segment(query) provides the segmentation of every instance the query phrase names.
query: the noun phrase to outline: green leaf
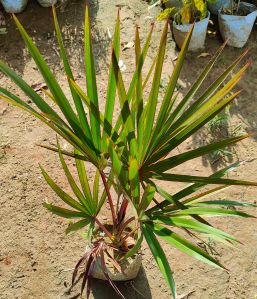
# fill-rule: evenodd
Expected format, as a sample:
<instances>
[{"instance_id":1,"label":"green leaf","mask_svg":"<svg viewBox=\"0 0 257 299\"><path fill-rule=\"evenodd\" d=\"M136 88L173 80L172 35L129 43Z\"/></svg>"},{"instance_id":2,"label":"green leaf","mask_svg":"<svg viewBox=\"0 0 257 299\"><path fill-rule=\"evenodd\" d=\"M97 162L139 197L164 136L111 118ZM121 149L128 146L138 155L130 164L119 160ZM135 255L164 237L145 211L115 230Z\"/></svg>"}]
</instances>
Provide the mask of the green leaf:
<instances>
[{"instance_id":1,"label":"green leaf","mask_svg":"<svg viewBox=\"0 0 257 299\"><path fill-rule=\"evenodd\" d=\"M126 101L129 104L133 95L137 82L137 81L141 74L145 59L150 43L152 35L153 29L153 25L152 25L143 48L137 66L136 70L133 75L127 94ZM122 123L122 115L120 114L117 121L115 126L115 130L118 131ZM117 57L113 57L113 60L114 58L117 62Z\"/></svg>"},{"instance_id":2,"label":"green leaf","mask_svg":"<svg viewBox=\"0 0 257 299\"><path fill-rule=\"evenodd\" d=\"M232 185L253 186L257 186L257 182L245 181L241 180L227 179L220 178L206 177L197 176L183 175L178 174L162 173L158 173L154 174L154 172L151 176L151 177L159 180L171 181L182 182L197 182L207 184L215 184Z\"/></svg>"},{"instance_id":3,"label":"green leaf","mask_svg":"<svg viewBox=\"0 0 257 299\"><path fill-rule=\"evenodd\" d=\"M98 166L99 163L98 158L99 152L94 149L90 148L87 143L83 142L74 132L65 126L61 126L63 125L57 121L59 120L57 119L51 115L48 115L44 114L44 117L48 119L55 124L56 128L57 127L61 133L59 131L58 134L59 134L67 140L70 144L74 145L74 147L85 154L88 158L88 160L96 166Z\"/></svg>"},{"instance_id":4,"label":"green leaf","mask_svg":"<svg viewBox=\"0 0 257 299\"><path fill-rule=\"evenodd\" d=\"M96 165L98 164L97 157L95 153L73 133L69 127L60 119L51 114L40 114L34 109L14 95L6 90L0 87L0 97L6 101L28 112L43 122L73 146L83 152L87 160L89 160Z\"/></svg>"},{"instance_id":5,"label":"green leaf","mask_svg":"<svg viewBox=\"0 0 257 299\"><path fill-rule=\"evenodd\" d=\"M88 158L82 155L77 155L71 152L64 150L60 148L60 151L63 155L67 156L81 160L86 161L88 161ZM59 153L58 148L46 145L40 144L38 144L36 145L51 151Z\"/></svg>"},{"instance_id":6,"label":"green leaf","mask_svg":"<svg viewBox=\"0 0 257 299\"><path fill-rule=\"evenodd\" d=\"M158 266L169 286L174 299L176 299L177 298L176 293L175 283L173 277L167 258L160 244L152 231L152 227L146 224L143 224L142 228L144 236L155 259Z\"/></svg>"},{"instance_id":7,"label":"green leaf","mask_svg":"<svg viewBox=\"0 0 257 299\"><path fill-rule=\"evenodd\" d=\"M182 201L184 205L185 204L189 204L194 203L200 199L204 198L210 195L213 195L221 191L222 190L226 189L232 186L227 185L223 185L221 186L217 186L219 187L212 188L206 191L201 192L193 196L189 197L188 197Z\"/></svg>"},{"instance_id":8,"label":"green leaf","mask_svg":"<svg viewBox=\"0 0 257 299\"><path fill-rule=\"evenodd\" d=\"M211 236L214 235L218 237L227 239L233 241L237 241L236 238L224 232L209 225L204 224L198 221L196 221L189 219L181 217L171 217L160 216L156 217L151 218L155 223L160 224L162 224L177 227L182 227L188 229L193 230L211 235Z\"/></svg>"},{"instance_id":9,"label":"green leaf","mask_svg":"<svg viewBox=\"0 0 257 299\"><path fill-rule=\"evenodd\" d=\"M158 53L157 53L154 59L153 60L153 61L149 70L143 84L143 90L144 90L152 74L157 61L158 55Z\"/></svg>"},{"instance_id":10,"label":"green leaf","mask_svg":"<svg viewBox=\"0 0 257 299\"><path fill-rule=\"evenodd\" d=\"M153 170L164 172L183 163L196 158L201 157L214 151L224 148L228 146L236 143L243 140L244 139L250 137L248 136L250 135L247 134L243 135L229 138L215 143L209 144L205 146L186 152L173 156L170 158L165 159L152 165L148 167L146 171L155 171Z\"/></svg>"},{"instance_id":11,"label":"green leaf","mask_svg":"<svg viewBox=\"0 0 257 299\"><path fill-rule=\"evenodd\" d=\"M91 221L91 219L89 218L87 219L83 219L79 221L74 223L70 223L65 231L66 235L70 234L83 228L88 225Z\"/></svg>"},{"instance_id":12,"label":"green leaf","mask_svg":"<svg viewBox=\"0 0 257 299\"><path fill-rule=\"evenodd\" d=\"M251 207L257 207L257 205L252 203L246 202L237 201L233 200L208 200L210 201L198 202L195 204L198 206L202 206L207 205L205 206L213 205L230 206L234 207L234 206ZM194 204L193 202L192 204Z\"/></svg>"},{"instance_id":13,"label":"green leaf","mask_svg":"<svg viewBox=\"0 0 257 299\"><path fill-rule=\"evenodd\" d=\"M86 74L87 92L90 99L99 112L98 101L98 95L96 82L96 78L93 52L91 38L90 24L89 15L88 5L86 5L85 16L84 40L84 58ZM91 130L95 147L100 150L100 140L101 136L99 119L96 118L94 114L90 113L90 120Z\"/></svg>"},{"instance_id":14,"label":"green leaf","mask_svg":"<svg viewBox=\"0 0 257 299\"><path fill-rule=\"evenodd\" d=\"M17 26L23 39L27 46L29 51L42 75L46 83L59 106L68 121L73 129L83 138L83 133L81 129L77 118L62 90L56 80L37 48L34 44L17 18L13 14L13 18Z\"/></svg>"},{"instance_id":15,"label":"green leaf","mask_svg":"<svg viewBox=\"0 0 257 299\"><path fill-rule=\"evenodd\" d=\"M197 207L193 207L185 210L180 210L182 211L172 213L172 216L191 215L211 215L215 216L220 215L234 216L238 216L248 218L255 217L253 216L248 214L240 211L224 209L222 208Z\"/></svg>"},{"instance_id":16,"label":"green leaf","mask_svg":"<svg viewBox=\"0 0 257 299\"><path fill-rule=\"evenodd\" d=\"M112 60L111 58L111 63L109 69L109 76L107 94L105 108L105 112L104 117L108 123L112 125L114 106L115 102L116 88L116 83L114 70ZM120 43L120 23L119 10L116 21L116 24L113 42L112 52L114 52L117 59L119 59ZM106 133L104 132L108 130L108 128L104 128L103 141L103 151L107 151Z\"/></svg>"},{"instance_id":17,"label":"green leaf","mask_svg":"<svg viewBox=\"0 0 257 299\"><path fill-rule=\"evenodd\" d=\"M83 218L88 217L88 215L82 212L75 211L66 209L65 208L61 208L51 204L45 202L44 204L43 202L43 206L53 213L64 218L69 218L67 219L74 218Z\"/></svg>"},{"instance_id":18,"label":"green leaf","mask_svg":"<svg viewBox=\"0 0 257 299\"><path fill-rule=\"evenodd\" d=\"M140 195L140 185L138 169L138 163L136 159L132 158L130 161L129 168L129 180L131 189L131 193L133 200L134 203L136 207L138 206Z\"/></svg>"},{"instance_id":19,"label":"green leaf","mask_svg":"<svg viewBox=\"0 0 257 299\"><path fill-rule=\"evenodd\" d=\"M135 112L136 121L138 144L141 144L143 141L143 124L141 120L143 109L144 104L143 101L143 92L142 77L142 73L141 71L138 75L135 94L135 100L134 109L132 109L132 111L134 110ZM136 26L135 35L135 50L136 64L136 68L137 68L140 62L141 49L139 32L139 28L140 27Z\"/></svg>"},{"instance_id":20,"label":"green leaf","mask_svg":"<svg viewBox=\"0 0 257 299\"><path fill-rule=\"evenodd\" d=\"M225 269L219 262L197 246L182 237L170 230L166 228L156 224L155 224L151 227L154 229L154 233L173 246L192 257L212 266Z\"/></svg>"},{"instance_id":21,"label":"green leaf","mask_svg":"<svg viewBox=\"0 0 257 299\"><path fill-rule=\"evenodd\" d=\"M56 11L54 6L52 6L54 23L55 27L56 34L60 50L61 59L62 59L64 67L67 77L73 80L74 80L74 77L70 67L69 61L64 47L60 29L58 21L56 14ZM89 125L87 120L85 111L81 100L77 93L75 91L69 79L68 81L73 99L77 110L80 122L84 131L86 135L91 141L92 143L92 138Z\"/></svg>"},{"instance_id":22,"label":"green leaf","mask_svg":"<svg viewBox=\"0 0 257 299\"><path fill-rule=\"evenodd\" d=\"M141 200L138 212L140 213L141 211L144 212L150 204L154 196L155 192L155 187L152 185L148 184L145 189Z\"/></svg>"},{"instance_id":23,"label":"green leaf","mask_svg":"<svg viewBox=\"0 0 257 299\"><path fill-rule=\"evenodd\" d=\"M167 192L159 186L155 184L154 183L155 188L159 195L160 195L171 203L173 203L177 209L182 209L186 208L181 202Z\"/></svg>"},{"instance_id":24,"label":"green leaf","mask_svg":"<svg viewBox=\"0 0 257 299\"><path fill-rule=\"evenodd\" d=\"M171 116L168 120L169 124L173 123L174 120L181 116L184 118L182 114L185 108L189 101L201 85L202 81L212 67L222 51L226 43L224 43L221 48L217 51L216 55L212 58L209 64L208 64L203 72L193 86L192 86L187 94L179 104L176 109L171 115ZM246 50L213 82L195 102L192 106L191 105L190 111L194 111L194 109L202 104L202 102L215 92L220 85L224 82L227 77L231 73L234 68L238 66L238 65L245 56L247 54L248 50Z\"/></svg>"},{"instance_id":25,"label":"green leaf","mask_svg":"<svg viewBox=\"0 0 257 299\"><path fill-rule=\"evenodd\" d=\"M58 134L61 136L74 147L79 149L86 155L85 159L93 159L90 161L94 161L96 165L97 163L95 156L90 155L92 154L92 153L85 144L83 144L79 138L62 122L57 118L53 117L53 115L44 114L44 115L40 114L34 109L31 107L14 95L7 91L2 88L0 88L0 98L1 98L9 103L22 109L31 114L43 122ZM49 117L50 121L48 119Z\"/></svg>"},{"instance_id":26,"label":"green leaf","mask_svg":"<svg viewBox=\"0 0 257 299\"><path fill-rule=\"evenodd\" d=\"M164 210L165 213L171 210L171 211L176 210L180 210L187 209L188 207L184 205L185 204L181 202L167 192L165 190L158 186L154 184L155 187L157 192L164 198L174 204L173 205L171 208L170 206ZM193 215L192 217L199 221L199 222L204 223L208 225L210 224L205 220L199 216L197 215ZM147 216L148 215L150 215L148 210Z\"/></svg>"},{"instance_id":27,"label":"green leaf","mask_svg":"<svg viewBox=\"0 0 257 299\"><path fill-rule=\"evenodd\" d=\"M87 106L91 113L93 113L95 117L99 121L103 128L105 134L112 139L113 142L120 146L125 146L116 130L114 129L113 128L111 124L98 109L90 99L76 82L72 81L71 82L71 83L74 88L84 102Z\"/></svg>"},{"instance_id":28,"label":"green leaf","mask_svg":"<svg viewBox=\"0 0 257 299\"><path fill-rule=\"evenodd\" d=\"M93 200L89 184L88 180L85 166L84 161L80 160L81 159L76 159L75 162L76 162L76 166L80 182L85 197L89 199L89 203L91 207L92 211L93 210L93 206L92 202ZM79 151L75 150L74 153L79 155L80 153Z\"/></svg>"},{"instance_id":29,"label":"green leaf","mask_svg":"<svg viewBox=\"0 0 257 299\"><path fill-rule=\"evenodd\" d=\"M180 73L183 66L186 55L191 38L193 32L194 26L191 26L190 30L187 35L180 52L174 69L170 78L167 89L166 90L158 116L154 130L153 135L153 141L156 138L163 123L167 118L169 114L170 110L169 110L173 105L171 102L172 99L175 100L175 97L173 97L173 94L175 90Z\"/></svg>"},{"instance_id":30,"label":"green leaf","mask_svg":"<svg viewBox=\"0 0 257 299\"><path fill-rule=\"evenodd\" d=\"M54 110L34 91L29 85L12 70L6 65L5 65L3 61L0 61L0 71L1 71L7 76L25 93L33 102L43 113L51 114L57 117L59 117L58 116ZM10 97L10 92L2 88L1 89L1 93L5 94L6 96ZM26 106L29 110L30 106L23 102ZM16 100L22 102L21 100L16 97Z\"/></svg>"},{"instance_id":31,"label":"green leaf","mask_svg":"<svg viewBox=\"0 0 257 299\"><path fill-rule=\"evenodd\" d=\"M189 184L191 185L185 187L181 190L171 195L174 201L177 201L196 192L197 191L208 184L207 180L205 183L197 183ZM232 171L240 166L240 162L236 162L216 172L209 177L212 178L219 178ZM152 208L147 211L150 213L159 209L162 209L167 206L170 205L171 200L165 200L158 204L159 205ZM216 187L215 190L213 191L216 191Z\"/></svg>"},{"instance_id":32,"label":"green leaf","mask_svg":"<svg viewBox=\"0 0 257 299\"><path fill-rule=\"evenodd\" d=\"M93 201L95 208L96 211L98 204L99 188L99 181L100 173L98 169L97 168L95 175L94 183L93 188Z\"/></svg>"},{"instance_id":33,"label":"green leaf","mask_svg":"<svg viewBox=\"0 0 257 299\"><path fill-rule=\"evenodd\" d=\"M208 95L211 94L212 90L210 92L207 96L207 94L199 100L199 99L190 107L186 111L175 123L172 123L170 119L167 120L167 127L165 124L159 134L162 138L156 139L154 149L155 153L145 162L148 164L157 161L168 154L169 152L180 144L204 125L227 106L241 91L239 91L227 97L232 89L241 79L243 74L249 66L248 62L244 67L240 69L238 73L222 88L212 96L208 99ZM195 104L200 101L201 102L206 101L200 106Z\"/></svg>"},{"instance_id":34,"label":"green leaf","mask_svg":"<svg viewBox=\"0 0 257 299\"><path fill-rule=\"evenodd\" d=\"M59 187L51 178L43 168L40 164L40 168L45 179L48 184L57 195L67 204L75 209L85 213L86 214L87 214L87 210L79 203L70 196Z\"/></svg>"},{"instance_id":35,"label":"green leaf","mask_svg":"<svg viewBox=\"0 0 257 299\"><path fill-rule=\"evenodd\" d=\"M85 208L86 209L88 214L93 216L95 211L96 210L92 210L91 206L89 205L88 200L90 200L90 198L85 198L83 194L77 185L72 175L69 170L67 165L63 157L60 149L60 145L58 139L57 140L57 144L58 148L59 158L61 162L63 169L73 192L76 196L80 202Z\"/></svg>"},{"instance_id":36,"label":"green leaf","mask_svg":"<svg viewBox=\"0 0 257 299\"><path fill-rule=\"evenodd\" d=\"M226 94L216 95L208 102L208 107L205 107L205 111L201 111L202 113L198 110L198 112L193 116L191 120L186 123L184 123L179 127L168 137L168 132L167 135L167 141L160 150L156 151L147 163L151 163L159 160L163 157L165 157L168 153L174 149L184 141L191 136L217 115L237 97L242 91L239 91L225 98Z\"/></svg>"},{"instance_id":37,"label":"green leaf","mask_svg":"<svg viewBox=\"0 0 257 299\"><path fill-rule=\"evenodd\" d=\"M123 133L129 146L131 157L135 157L137 153L137 145L135 135L135 128L132 117L131 110L129 106L128 96L127 95L124 83L118 62L117 57L116 58L114 51L112 57L112 62L117 86L120 105L121 110L120 115L121 115L123 128L124 128Z\"/></svg>"},{"instance_id":38,"label":"green leaf","mask_svg":"<svg viewBox=\"0 0 257 299\"><path fill-rule=\"evenodd\" d=\"M122 189L126 192L128 192L129 188L128 183L128 175L127 171L121 161L118 155L115 150L114 146L113 145L110 140L108 147L109 154L111 159L112 163L113 170L121 185Z\"/></svg>"},{"instance_id":39,"label":"green leaf","mask_svg":"<svg viewBox=\"0 0 257 299\"><path fill-rule=\"evenodd\" d=\"M152 129L154 121L155 114L159 91L161 76L164 59L166 49L167 35L168 27L168 23L167 21L164 27L159 47L158 54L155 71L153 80L154 84L152 84L152 86L148 100L148 102L146 108L146 115L144 121L144 135L143 142L142 146L140 143L139 151L139 155L141 159L142 160L147 151L149 142L151 137Z\"/></svg>"}]
</instances>

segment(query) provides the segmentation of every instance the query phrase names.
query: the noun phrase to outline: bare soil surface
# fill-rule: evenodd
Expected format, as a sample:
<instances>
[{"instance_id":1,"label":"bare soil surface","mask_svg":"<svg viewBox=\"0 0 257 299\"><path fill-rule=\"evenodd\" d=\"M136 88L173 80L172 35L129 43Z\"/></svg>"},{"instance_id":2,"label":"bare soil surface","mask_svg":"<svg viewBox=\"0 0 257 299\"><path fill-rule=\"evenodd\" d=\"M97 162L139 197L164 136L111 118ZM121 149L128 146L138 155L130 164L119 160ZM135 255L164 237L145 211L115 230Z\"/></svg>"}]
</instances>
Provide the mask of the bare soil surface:
<instances>
[{"instance_id":1,"label":"bare soil surface","mask_svg":"<svg viewBox=\"0 0 257 299\"><path fill-rule=\"evenodd\" d=\"M65 187L65 177L61 170L56 155L36 146L39 142L47 144L55 141L55 135L41 123L25 113L0 101L0 299L64 299L79 298L79 287L68 293L71 280L72 269L85 248L85 242L80 233L67 237L64 232L68 221L52 215L42 207L42 202L46 200L60 202L47 186L42 177L38 166L39 162L49 171L59 184ZM227 248L210 242L206 249L213 254L228 268L228 272L207 266L164 244L177 285L178 298L203 299L253 299L257 297L257 231L256 220L230 218L230 219L217 218L210 220L219 227L234 235L243 242L235 248ZM245 161L240 168L229 176L257 181L257 150L256 146L257 112L257 26L255 25L247 46L250 48L248 56L253 62L246 76L239 85L244 90L229 110L229 123L221 128L220 134L228 135L238 131L252 133L251 137L230 150L233 154L224 160L207 157L196 159L175 170L186 174L207 175L228 162ZM105 100L110 43L109 33L113 32L117 7L121 7L121 37L123 44L122 59L125 65L124 76L127 84L134 68L134 48L125 49L126 44L134 40L134 25L139 23L142 40L146 35L154 16L158 13L158 9L148 12L146 1L134 0L96 0L92 2L90 12L92 17L93 33L101 107L103 107ZM61 64L52 24L51 10L43 8L31 0L25 12L19 15L20 20L36 42L64 89L68 90L65 76ZM67 47L75 73L76 78L81 85L85 86L83 66L83 1L73 0L68 3L64 12L58 14ZM136 281L118 284L126 298L166 299L171 297L169 290L145 244L143 251L143 265ZM8 31L8 35L0 35L0 58L5 61L21 75L30 84L39 84L43 82L20 37L10 17L5 15ZM209 32L205 48L202 52L189 54L180 79L180 92L184 94L208 61L221 44L220 35ZM243 51L227 47L214 70L205 82L206 86ZM217 197L256 202L256 188L231 188ZM170 32L162 84L164 90L178 53ZM189 150L219 137L211 133L205 128L180 147L178 151ZM93 285L93 293L90 298L103 299L119 298L105 282L95 281ZM149 67L157 49L162 25L157 23L146 66ZM14 84L0 73L0 85L19 95L23 96ZM166 184L166 188L172 192L181 186L177 184ZM73 167L73 161L69 159L69 165ZM213 245L217 245L216 250L211 249ZM251 212L256 216L256 211Z\"/></svg>"}]
</instances>

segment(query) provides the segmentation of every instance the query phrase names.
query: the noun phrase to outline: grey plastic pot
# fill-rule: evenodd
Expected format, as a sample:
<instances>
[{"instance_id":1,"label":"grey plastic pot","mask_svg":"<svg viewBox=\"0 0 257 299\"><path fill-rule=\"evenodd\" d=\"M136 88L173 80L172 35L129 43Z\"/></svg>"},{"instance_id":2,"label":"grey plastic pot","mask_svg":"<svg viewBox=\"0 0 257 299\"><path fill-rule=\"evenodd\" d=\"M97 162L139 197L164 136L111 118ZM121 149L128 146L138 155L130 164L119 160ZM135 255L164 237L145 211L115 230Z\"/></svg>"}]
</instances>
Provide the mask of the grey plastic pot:
<instances>
[{"instance_id":1,"label":"grey plastic pot","mask_svg":"<svg viewBox=\"0 0 257 299\"><path fill-rule=\"evenodd\" d=\"M223 40L228 40L227 44L234 47L241 48L245 45L248 40L254 24L257 14L257 7L251 3L241 2L240 5L241 8L246 8L249 12L246 16L242 16L230 15L222 14L220 9L218 17L220 33L221 33Z\"/></svg>"},{"instance_id":2,"label":"grey plastic pot","mask_svg":"<svg viewBox=\"0 0 257 299\"><path fill-rule=\"evenodd\" d=\"M210 14L208 11L208 14L206 18L202 20L195 23L195 27L194 28L189 46L189 50L192 51L196 51L200 49L204 48L209 18L210 18ZM187 34L191 28L192 24L177 25L175 21L173 21L172 25L172 29L175 41L179 48L181 48L185 39Z\"/></svg>"},{"instance_id":3,"label":"grey plastic pot","mask_svg":"<svg viewBox=\"0 0 257 299\"><path fill-rule=\"evenodd\" d=\"M55 4L57 3L57 0L51 1L53 0L37 0L40 5L44 7L51 7L52 5L52 1L54 5Z\"/></svg>"},{"instance_id":4,"label":"grey plastic pot","mask_svg":"<svg viewBox=\"0 0 257 299\"><path fill-rule=\"evenodd\" d=\"M4 8L7 13L18 13L22 12L25 8L28 2L28 0L0 0Z\"/></svg>"},{"instance_id":5,"label":"grey plastic pot","mask_svg":"<svg viewBox=\"0 0 257 299\"><path fill-rule=\"evenodd\" d=\"M210 12L211 13L215 15L218 15L219 10L222 8L229 8L231 5L231 0L209 0L208 2L207 0L207 5L208 9Z\"/></svg>"},{"instance_id":6,"label":"grey plastic pot","mask_svg":"<svg viewBox=\"0 0 257 299\"><path fill-rule=\"evenodd\" d=\"M121 269L122 269L122 273L118 272L114 267L108 267L107 265L107 270L110 278L114 281L126 281L135 279L137 276L139 271L142 264L142 255L139 253L127 259L122 263L120 263ZM92 274L93 277L97 279L106 280L106 278L102 270L100 258L96 261L96 264Z\"/></svg>"}]
</instances>

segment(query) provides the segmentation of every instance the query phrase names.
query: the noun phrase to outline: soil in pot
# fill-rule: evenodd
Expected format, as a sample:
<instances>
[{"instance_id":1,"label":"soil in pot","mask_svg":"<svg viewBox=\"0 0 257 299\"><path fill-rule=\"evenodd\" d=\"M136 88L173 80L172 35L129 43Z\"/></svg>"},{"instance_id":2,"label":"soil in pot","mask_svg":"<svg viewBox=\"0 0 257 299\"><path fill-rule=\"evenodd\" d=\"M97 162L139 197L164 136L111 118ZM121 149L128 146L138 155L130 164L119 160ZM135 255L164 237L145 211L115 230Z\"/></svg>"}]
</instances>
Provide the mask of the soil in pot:
<instances>
[{"instance_id":1,"label":"soil in pot","mask_svg":"<svg viewBox=\"0 0 257 299\"><path fill-rule=\"evenodd\" d=\"M207 0L207 4L208 10L209 10L211 14L218 15L219 10L223 8L225 8L225 9L230 7L230 5L231 1L229 0L209 0L208 2Z\"/></svg>"},{"instance_id":2,"label":"soil in pot","mask_svg":"<svg viewBox=\"0 0 257 299\"><path fill-rule=\"evenodd\" d=\"M37 0L39 4L43 7L51 7L53 3L55 5L57 2L57 0L51 1L53 0Z\"/></svg>"},{"instance_id":3,"label":"soil in pot","mask_svg":"<svg viewBox=\"0 0 257 299\"><path fill-rule=\"evenodd\" d=\"M189 46L189 50L192 51L196 51L201 49L204 48L208 24L210 16L210 15L209 11L208 14L206 18L199 21L195 23L195 25L191 39ZM179 48L181 48L186 37L192 25L193 24L184 24L180 25L176 24L175 19L172 24L172 30L174 37L175 41Z\"/></svg>"},{"instance_id":4,"label":"soil in pot","mask_svg":"<svg viewBox=\"0 0 257 299\"><path fill-rule=\"evenodd\" d=\"M116 281L125 281L132 280L136 278L142 264L142 256L140 251L128 258L124 259L122 257L125 253L135 245L135 240L133 237L129 237L120 249L122 251L118 252L110 248L109 252L109 256L105 255L105 263L107 270L109 276L111 280ZM106 280L106 276L103 272L101 263L101 259L100 257L96 259L96 263L94 269L92 273L92 277L97 279ZM109 241L107 237L104 237L99 229L96 229L93 235L92 243L89 243L87 247L86 251L91 248L92 248L92 244L96 240L103 239L107 245ZM121 272L117 270L113 263L112 259L117 260L120 267ZM112 231L112 225L106 225L109 231ZM128 226L126 229L126 233L133 231Z\"/></svg>"},{"instance_id":5,"label":"soil in pot","mask_svg":"<svg viewBox=\"0 0 257 299\"><path fill-rule=\"evenodd\" d=\"M119 263L120 267L121 267L122 273L118 272L119 271L115 268L110 260L106 259L106 264L109 276L111 280L116 281L126 281L135 279L137 276L139 271L142 264L142 255L139 253ZM102 271L100 258L96 262L96 264L92 274L93 277L97 279L106 280L106 278Z\"/></svg>"},{"instance_id":6,"label":"soil in pot","mask_svg":"<svg viewBox=\"0 0 257 299\"><path fill-rule=\"evenodd\" d=\"M257 9L255 5L245 2L241 2L237 10L233 11L226 9L221 9L218 16L219 22L219 27L223 40L228 40L227 44L234 47L241 48L245 45L248 40L254 24L257 14Z\"/></svg>"}]
</instances>

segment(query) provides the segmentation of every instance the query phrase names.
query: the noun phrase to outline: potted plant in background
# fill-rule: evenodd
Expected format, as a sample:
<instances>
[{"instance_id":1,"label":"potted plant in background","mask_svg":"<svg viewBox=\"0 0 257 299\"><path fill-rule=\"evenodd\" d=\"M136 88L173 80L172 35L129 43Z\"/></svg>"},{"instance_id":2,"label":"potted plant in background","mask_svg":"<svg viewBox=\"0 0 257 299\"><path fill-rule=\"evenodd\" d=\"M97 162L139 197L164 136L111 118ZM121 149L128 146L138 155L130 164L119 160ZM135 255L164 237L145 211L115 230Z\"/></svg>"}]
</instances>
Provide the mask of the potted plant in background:
<instances>
[{"instance_id":1,"label":"potted plant in background","mask_svg":"<svg viewBox=\"0 0 257 299\"><path fill-rule=\"evenodd\" d=\"M67 226L66 234L81 229L87 230L87 247L74 269L72 283L76 284L82 278L81 293L86 285L88 297L90 292L90 281L93 276L108 280L119 295L124 298L113 281L117 279L130 279L136 276L141 262L140 248L144 238L171 290L172 295L176 299L176 291L172 273L167 258L158 240L166 242L185 253L213 266L224 268L219 261L184 236L184 231L191 232L190 237L201 234L203 238L213 238L229 245L237 240L232 236L214 227L206 218L210 215L252 217L239 210L223 208L231 206L255 206L251 203L226 200L206 200L208 196L231 185L256 186L254 182L223 178L229 172L238 167L240 162L226 167L207 177L174 173L171 169L190 160L240 141L249 135L240 135L192 150L177 154L176 148L202 127L235 99L240 92L232 91L242 77L248 67L249 63L238 69L232 78L226 79L239 64L246 52L238 58L199 96L195 97L204 80L221 54L224 44L217 52L184 97L179 102L175 89L193 33L193 25L187 36L181 50L159 109L157 109L158 96L167 40L168 21L164 27L157 56L144 79L142 70L153 30L153 26L142 48L138 28L136 28L135 43L136 69L127 90L119 68L120 36L120 24L119 15L117 18L112 51L106 100L105 111L100 111L98 105L98 96L88 12L86 7L85 28L85 62L87 93L75 82L63 44L54 8L53 10L56 33L60 48L60 52L75 108L73 108L39 51L15 16L14 19L21 34L50 91L45 92L49 100L55 104L54 108L9 67L4 62L0 61L0 70L14 82L35 105L34 107L4 88L0 86L0 98L30 113L39 119L70 144L71 150L63 149L57 138L56 146L41 145L47 149L58 153L61 164L73 194L69 194L59 187L41 165L41 170L46 181L63 202L65 207L45 201L44 206L54 214L74 221ZM189 184L178 191L171 192L160 187L160 181L173 182L183 182ZM65 161L67 156L75 160L78 181L71 172ZM88 181L86 161L95 167L95 175L92 184ZM101 221L101 212L106 201L111 210L108 221ZM120 112L117 121L113 120L116 92L119 100ZM183 229L183 234L175 232L174 228ZM146 85L150 85L150 93L145 92Z\"/></svg>"},{"instance_id":2,"label":"potted plant in background","mask_svg":"<svg viewBox=\"0 0 257 299\"><path fill-rule=\"evenodd\" d=\"M23 11L27 5L28 1L29 0L2 0L0 1L4 8L7 13L19 13Z\"/></svg>"},{"instance_id":3,"label":"potted plant in background","mask_svg":"<svg viewBox=\"0 0 257 299\"><path fill-rule=\"evenodd\" d=\"M224 40L228 40L228 45L239 48L242 48L247 42L253 27L257 14L257 10L256 6L250 3L243 2L231 0L230 8L221 8L218 15L219 25L220 32Z\"/></svg>"},{"instance_id":4,"label":"potted plant in background","mask_svg":"<svg viewBox=\"0 0 257 299\"><path fill-rule=\"evenodd\" d=\"M0 0L4 8L7 13L19 13L23 11L26 7L28 2L28 0ZM41 6L46 7L51 7L52 5L57 3L57 0L37 0L37 1Z\"/></svg>"},{"instance_id":5,"label":"potted plant in background","mask_svg":"<svg viewBox=\"0 0 257 299\"><path fill-rule=\"evenodd\" d=\"M167 14L172 19L171 24L171 29L173 33L175 41L179 48L182 48L183 43L187 35L191 28L193 23L195 23L193 32L189 46L189 50L194 51L198 50L204 47L206 36L208 23L210 16L210 14L207 9L207 3L203 0L184 0L180 1L170 1L166 3L166 9L159 15L158 20L167 18Z\"/></svg>"}]
</instances>

